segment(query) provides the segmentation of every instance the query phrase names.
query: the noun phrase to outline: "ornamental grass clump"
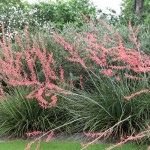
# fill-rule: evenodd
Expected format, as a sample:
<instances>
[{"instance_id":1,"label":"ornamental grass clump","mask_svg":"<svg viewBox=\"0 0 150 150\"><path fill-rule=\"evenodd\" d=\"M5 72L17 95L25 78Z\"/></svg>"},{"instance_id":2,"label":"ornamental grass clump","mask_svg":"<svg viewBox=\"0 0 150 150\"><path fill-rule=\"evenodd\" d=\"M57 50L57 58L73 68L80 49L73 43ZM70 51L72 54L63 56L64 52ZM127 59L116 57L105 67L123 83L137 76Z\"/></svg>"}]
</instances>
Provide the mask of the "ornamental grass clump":
<instances>
[{"instance_id":1,"label":"ornamental grass clump","mask_svg":"<svg viewBox=\"0 0 150 150\"><path fill-rule=\"evenodd\" d=\"M31 47L31 45L26 28L25 31L26 47L24 47L19 37L16 34L16 42L17 40L19 46L21 47L22 51L18 52L19 51L13 51L11 46L10 39L6 40L5 36L4 35L4 26L2 26L3 36L2 41L1 39L0 45L2 48L2 55L0 59L0 63L1 67L0 69L1 75L0 77L8 84L14 86L25 85L33 88L33 91L26 97L31 98L37 98L40 105L45 108L49 108L55 106L55 105L57 101L57 96L56 92L62 93L64 94L68 94L70 93L66 91L56 84L54 83L57 82L61 82L59 77L56 73L56 63L53 58L53 56L51 53L47 53L43 42L41 38L39 37L40 44L42 45L42 50L40 50L40 48L37 42L35 40L32 45ZM37 78L36 69L36 61L40 62L41 67L43 76L45 80L42 82ZM51 97L51 102L49 102L43 98L42 94L46 95L50 97ZM25 61L26 66L25 67L23 61Z\"/></svg>"},{"instance_id":2,"label":"ornamental grass clump","mask_svg":"<svg viewBox=\"0 0 150 150\"><path fill-rule=\"evenodd\" d=\"M0 105L0 136L2 136L8 138L22 138L26 139L30 137L36 133L40 133L40 135L67 122L70 122L72 119L71 114L67 113L68 111L58 105L57 106L50 109L45 109L40 106L36 98L29 98L31 99L26 98L26 94L27 96L31 91L31 89L27 87L23 86L21 86L14 88L9 94L7 93L1 98ZM66 126L57 131L60 132L69 130L69 126Z\"/></svg>"},{"instance_id":3,"label":"ornamental grass clump","mask_svg":"<svg viewBox=\"0 0 150 150\"><path fill-rule=\"evenodd\" d=\"M90 91L90 95L86 96L82 93L79 97L82 95L86 99L79 99L79 103L83 104L78 112L82 116L88 114L88 118L85 122L86 127L90 132L99 131L101 136L98 136L98 140L101 137L108 138L112 136L116 139L121 138L121 142L124 143L131 140L136 140L140 139L145 136L149 137L149 128L150 118L149 114L150 110L149 93L149 80L150 58L141 48L141 43L138 42L137 36L140 28L133 29L131 23L129 23L129 27L130 33L128 37L133 44L135 48L130 48L125 46L122 38L120 34L116 32L108 25L104 22L100 20L97 21L107 28L107 29L111 35L111 38L108 34L104 34L102 41L95 25L86 18L86 19L91 25L94 30L93 33L83 32L79 34L77 33L74 35L78 37L77 44L79 45L84 43L85 45L82 50L82 52L74 47L68 42L58 35L54 33L54 38L60 43L69 54L66 59L74 63L74 62L78 63L87 71L92 82L95 87L93 91ZM92 62L89 65L81 54L83 51ZM94 133L90 135L93 137ZM130 100L132 102L126 102ZM84 105L88 107L86 109Z\"/></svg>"},{"instance_id":4,"label":"ornamental grass clump","mask_svg":"<svg viewBox=\"0 0 150 150\"><path fill-rule=\"evenodd\" d=\"M21 51L12 50L10 40L6 40L3 29L3 37L0 43L2 53L0 59L0 78L13 87L20 86L26 86L31 88L31 92L25 98L36 98L40 106L46 109L50 109L55 106L57 106L58 98L60 96L61 107L66 109L68 113L72 114L72 121L63 125L77 122L76 125L82 127L85 135L89 137L96 137L96 139L86 145L82 144L84 149L89 145L96 143L100 138L109 139L118 143L107 149L111 149L117 146L119 146L129 141L142 139L144 137L149 137L150 112L149 87L150 57L141 48L141 44L138 40L137 36L140 28L134 29L130 23L129 24L130 33L128 37L133 44L132 48L124 44L124 40L118 32L112 29L109 25L99 19L98 21L101 27L107 31L102 35L99 31L98 27L85 17L86 21L91 25L92 30L89 32L84 31L72 34L74 40L72 44L70 40L66 40L60 35L53 32L53 37L63 49L65 51L62 56L70 67L77 69L79 67L82 72L76 75L76 71L69 73L66 64L60 64L58 65L54 54L47 50L41 36L38 37L39 44L34 38L32 43L25 28L25 47L17 34L16 39ZM41 68L42 80L39 77L36 68ZM54 128L43 135L53 135ZM26 149L28 150L34 142L30 142ZM72 78L68 80L68 74L71 74ZM35 139L39 140L40 138Z\"/></svg>"},{"instance_id":5,"label":"ornamental grass clump","mask_svg":"<svg viewBox=\"0 0 150 150\"><path fill-rule=\"evenodd\" d=\"M24 138L28 137L26 135L27 132L31 132L39 130L43 132L44 132L49 128L53 128L55 127L55 123L56 117L53 109L46 110L40 107L36 99L27 99L25 96L30 93L30 89L29 88L21 87L16 87L10 94L6 94L0 102L0 125L1 123L0 130L0 135L4 137L13 138ZM52 121L49 120L53 119L52 120Z\"/></svg>"}]
</instances>

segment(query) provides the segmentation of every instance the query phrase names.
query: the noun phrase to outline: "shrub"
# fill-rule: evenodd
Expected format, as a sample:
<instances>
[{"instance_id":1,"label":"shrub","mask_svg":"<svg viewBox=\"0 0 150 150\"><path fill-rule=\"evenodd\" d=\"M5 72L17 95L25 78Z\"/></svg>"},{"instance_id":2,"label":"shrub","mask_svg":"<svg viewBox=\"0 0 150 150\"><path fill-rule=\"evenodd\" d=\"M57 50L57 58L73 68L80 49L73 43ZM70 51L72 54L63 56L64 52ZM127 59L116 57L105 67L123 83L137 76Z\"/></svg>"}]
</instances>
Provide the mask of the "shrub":
<instances>
[{"instance_id":1,"label":"shrub","mask_svg":"<svg viewBox=\"0 0 150 150\"><path fill-rule=\"evenodd\" d=\"M69 110L68 114L68 108L64 107L58 94L53 94L54 90L58 91L57 90L67 94L67 92L61 88L57 86L58 83L63 85L62 80L64 78L56 78L60 76L59 75L60 65L55 63L50 52L48 53L44 50L46 50L40 36L37 40L39 43L33 42L37 47L36 52L40 52L41 54L35 54L31 45L30 47L31 41L29 42L30 37L26 30L25 38L23 38L23 42L16 34L16 41L18 42L18 46L15 42L13 44L3 36L3 41L1 41L1 47L4 53L1 53L1 68L0 75L3 82L6 82L0 87L3 88L5 93L10 93L2 96L6 97L1 103L1 108L2 110L0 115L2 123L5 120L5 123L2 124L0 135L6 135L12 137L21 137L25 135L25 133L34 131L35 130L39 130L43 133L49 129L55 128L59 131L65 131L69 133L79 130L79 129L70 125L70 122L76 122L77 116L75 120L72 120L72 114ZM40 96L40 91L34 91L34 87L30 86L30 81L34 79L38 81L37 85L42 91L45 84L49 84L49 89L45 89L45 92ZM43 65L48 63L49 60L52 66L46 66L51 68L45 70L41 69ZM14 61L14 68L10 69L11 65L10 61ZM22 85L25 83L29 88L22 88ZM45 74L48 70L50 76L52 80ZM37 98L37 96L40 97L39 101L35 101ZM6 79L10 77L13 77L12 80ZM48 57L46 63L44 57ZM17 74L21 76L17 80ZM34 95L34 92L37 92L38 96ZM10 52L8 57L7 54L7 50ZM52 107L55 106L55 108L44 110ZM9 49L5 44L7 43L9 45ZM21 87L18 87L18 83L20 83ZM21 80L19 79L22 75L23 78ZM34 55L41 58L35 58ZM20 61L21 65L19 68L19 62ZM59 105L56 106L57 100ZM3 62L7 61L7 65ZM31 50L33 55L31 56ZM64 126L63 124L69 124ZM27 95L29 96L27 100ZM17 105L12 105L14 103ZM33 114L35 110L35 115ZM50 101L51 98L52 104ZM34 69L34 73L32 72ZM33 93L31 92L33 89ZM54 71L51 70L54 69ZM20 105L17 104L20 103ZM39 112L36 111L39 110Z\"/></svg>"},{"instance_id":2,"label":"shrub","mask_svg":"<svg viewBox=\"0 0 150 150\"><path fill-rule=\"evenodd\" d=\"M150 120L149 111L149 86L148 82L149 78L148 71L149 73L149 57L141 48L141 43L137 40L137 36L139 31L139 26L137 29L133 29L132 25L129 23L130 32L128 36L130 41L133 43L132 48L126 47L120 34L112 29L109 25L104 22L100 20L99 22L106 27L110 34L110 35L105 33L103 38L101 41L101 34L99 37L98 31L94 24L86 18L91 25L94 29L93 33L84 32L80 34L77 33L77 37L80 38L75 42L79 45L85 43L85 44L82 48L89 59L95 63L94 65L90 62L86 63L85 57L82 57L82 51L81 51L75 47L58 35L54 34L54 38L68 51L68 55L67 59L71 62L75 62L79 64L87 71L92 82L94 86L88 95L84 94L86 90L89 92L85 87L84 92L76 95L80 96L74 100L81 104L80 110L77 106L77 111L83 118L87 118L86 123L85 129L89 129L89 131L100 132L99 135L95 133L91 134L92 137L97 136L101 137L102 135L107 138L112 136L114 138L125 136L125 140L123 140L123 143L131 139L139 139L145 136L149 136L149 129L147 129ZM129 100L133 98L132 102L127 102L123 100ZM147 93L145 97L139 94L143 93ZM93 65L93 70L91 71L89 66ZM129 135L135 135L138 134L134 138ZM144 105L140 104L142 99L143 104ZM102 76L106 77L105 80ZM75 107L72 108L75 110ZM141 134L137 133L141 132ZM86 135L90 136L90 134Z\"/></svg>"},{"instance_id":3,"label":"shrub","mask_svg":"<svg viewBox=\"0 0 150 150\"><path fill-rule=\"evenodd\" d=\"M134 10L135 9L134 6L134 1L128 0L123 0L122 8L122 12L120 18L121 21L125 24L127 24L129 20L133 22L135 24L144 24L149 28L150 19L149 10L150 4L148 0L144 1L143 4L142 11L140 15L142 17L138 17Z\"/></svg>"},{"instance_id":4,"label":"shrub","mask_svg":"<svg viewBox=\"0 0 150 150\"><path fill-rule=\"evenodd\" d=\"M47 109L46 110L39 106L38 102L35 98L29 99L25 97L30 93L31 89L30 88L22 87L17 87L9 94L5 94L5 97L1 99L0 104L0 132L0 136L3 136L11 138L13 137L22 138L27 138L26 132L27 133L33 132L35 131L39 131L43 133L50 130L60 126L66 123L71 121L71 114L68 114L67 111L58 105L55 108ZM69 126L66 126L58 130L58 132L63 131L70 132Z\"/></svg>"},{"instance_id":5,"label":"shrub","mask_svg":"<svg viewBox=\"0 0 150 150\"><path fill-rule=\"evenodd\" d=\"M115 142L121 137L126 137L132 134L133 136L141 131L146 130L150 119L149 112L150 112L149 108L150 104L148 100L149 99L149 95L145 96L142 95L135 99L131 101L125 101L123 97L124 94L125 96L125 91L129 93L129 88L126 84L127 80L121 83L113 81L114 80L104 78L96 82L96 87L92 90L84 91L80 91L77 95L73 97L69 96L70 100L68 103L70 112L74 112L75 116L79 116L82 118L84 118L82 124L84 124L84 126L83 130L86 132L94 133L106 131L107 130L118 123L119 122L123 120L125 120L113 128L109 134L109 136L104 137L111 141L109 142L115 141ZM141 103L142 100L142 105Z\"/></svg>"},{"instance_id":6,"label":"shrub","mask_svg":"<svg viewBox=\"0 0 150 150\"><path fill-rule=\"evenodd\" d=\"M53 32L53 37L63 48L66 52L63 51L63 55L68 63L68 66L59 66L54 59L55 55L52 55L52 52L47 51L41 37L38 38L39 44L36 39L30 40L26 29L25 32L25 40L26 46L24 47L19 37L17 35L16 38L17 42L22 51L17 52L12 50L10 42L6 40L4 35L0 44L3 50L2 56L0 60L1 64L0 73L1 71L1 78L8 84L14 86L23 85L31 88L30 94L26 97L31 98L36 98L41 106L46 109L56 106L59 97L64 97L61 107L66 109L72 114L73 120L82 119L77 126L80 122L85 131L96 132L99 133L85 133L86 135L101 138L103 135L105 138L112 137L120 137L125 136L121 142L124 143L129 140L138 139L149 135L149 129L146 128L149 126L149 81L149 64L150 60L148 55L141 49L141 45L137 39L139 28L135 29L129 24L130 33L128 36L132 44L131 48L125 45L123 39L119 33L114 31L108 24L100 20L99 21L101 25L97 27L85 17L92 27L86 32L75 33L65 38ZM76 75L76 79L72 79L71 81L67 81L67 72L69 67L78 69L78 66L84 70L80 75L75 71L72 73ZM37 67L41 71L42 81L38 76L36 69ZM100 29L106 29L99 35ZM146 94L145 97L142 95Z\"/></svg>"}]
</instances>

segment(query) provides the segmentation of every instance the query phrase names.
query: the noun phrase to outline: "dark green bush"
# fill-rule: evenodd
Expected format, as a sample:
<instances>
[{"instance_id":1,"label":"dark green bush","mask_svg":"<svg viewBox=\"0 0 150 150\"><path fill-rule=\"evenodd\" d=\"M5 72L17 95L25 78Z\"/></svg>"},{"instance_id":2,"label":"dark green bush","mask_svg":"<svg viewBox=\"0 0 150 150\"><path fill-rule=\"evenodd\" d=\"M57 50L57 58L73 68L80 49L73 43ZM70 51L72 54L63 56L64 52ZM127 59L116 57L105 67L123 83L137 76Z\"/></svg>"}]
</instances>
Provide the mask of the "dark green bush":
<instances>
[{"instance_id":1,"label":"dark green bush","mask_svg":"<svg viewBox=\"0 0 150 150\"><path fill-rule=\"evenodd\" d=\"M54 31L61 36L69 43L76 47L78 40L79 42L78 51L82 58L85 62L87 66L86 70L83 69L79 63L70 62L65 59L69 55L63 46L54 40L52 33L46 32L49 30L40 30L41 35L43 39L47 52L53 53L54 58L57 66L55 70L57 73L61 64L63 68L65 73L65 83L69 85L69 80L74 80L76 84L74 88L67 86L65 88L74 93L71 95L59 95L60 101L56 107L56 108L44 111L46 114L46 124L44 119L43 122L38 124L39 120L35 120L35 126L29 125L28 126L28 122L33 122L34 117L29 117L33 113L31 108L35 105L31 104L26 104L27 108L20 104L22 107L18 109L18 104L22 102L27 103L31 102L31 99L26 99L22 96L18 98L14 93L15 98L13 98L13 95L6 97L8 100L3 100L0 105L2 111L0 115L3 119L1 119L3 123L5 118L12 120L16 117L16 120L10 124L6 121L4 125L2 124L1 128L1 133L8 135L14 134L16 136L24 135L18 131L18 128L24 125L24 124L19 124L19 127L15 123L17 122L22 123L24 118L21 116L26 116L25 120L31 119L25 123L25 131L21 131L24 133L28 131L37 130L46 130L50 128L46 126L52 125L52 128L59 126L68 121L80 119L81 120L77 122L66 128L71 132L85 130L83 131L97 132L101 132L106 130L121 121L112 131L111 135L109 137L112 139L116 139L122 136L134 135L141 131L145 130L150 120L150 110L149 93L144 93L136 97L130 101L125 101L124 96L129 95L133 92L138 91L141 89L147 89L149 86L149 74L142 74L145 80L133 80L127 79L122 75L126 72L133 74L133 71L128 70L122 71L115 70L114 73L118 74L122 78L121 81L117 81L115 77L105 77L99 73L101 70L106 69L94 63L92 63L95 70L94 72L90 71L90 67L91 63L86 52L84 48L89 45L82 40L78 38L77 33L79 33L84 36L83 32L96 33L97 37L97 41L104 45L104 34L108 35L112 38L114 38L104 26L97 24L93 30L88 24L84 24L83 28L65 26L61 31ZM119 23L118 26L114 26L113 29L118 31L122 37L123 44L128 48L136 49L136 47L129 39L127 35L131 32L124 26L119 26ZM148 52L147 46L149 46L149 43L143 37L149 38L149 34L146 32L144 26L138 35L138 39L141 43L142 50ZM83 75L85 84L84 85L84 89L79 88L79 77L81 74ZM32 40L30 42L31 46L34 38L38 42L41 47L38 37L38 33L33 34L32 32L30 35ZM40 65L39 65L36 73L39 78L44 80L42 76L42 69ZM107 48L113 47L115 44L107 42L106 45ZM18 100L13 107L11 98ZM17 95L23 95L22 93L23 91L19 89L17 92ZM41 110L43 113L43 109L39 107L36 101L37 106L33 110L36 108ZM18 45L14 42L14 48L15 46L20 50ZM11 126L11 128L6 129L2 127L8 127ZM111 58L107 61L111 64ZM47 116L47 112L53 116ZM26 43L23 36L24 45ZM10 99L10 105L7 101ZM7 115L7 112L10 112L11 114ZM44 116L39 114L36 116ZM28 109L31 112L27 113ZM24 95L28 95L25 92ZM122 121L124 119L128 120ZM119 62L115 62L116 64ZM29 88L29 92L31 92ZM13 128L17 126L17 128Z\"/></svg>"},{"instance_id":2,"label":"dark green bush","mask_svg":"<svg viewBox=\"0 0 150 150\"><path fill-rule=\"evenodd\" d=\"M132 82L127 79L123 79L123 81L118 81L110 79L104 77L97 80L93 79L95 83L93 90L87 90L89 87L83 91L79 91L73 96L67 96L68 102L63 104L69 106L69 111L74 112L75 116L78 116L83 119L81 124L84 128L82 129L86 132L94 133L101 132L105 131L113 126L119 122L125 120L119 124L112 130L110 135L107 138L112 141L116 141L121 137L126 137L131 135L135 135L142 131L147 129L147 126L150 120L150 105L149 98L150 94L146 95L142 94L130 101L126 101L124 98L124 95L128 95L132 90L134 91L138 86L142 87L144 83L140 82ZM127 82L131 82L130 84Z\"/></svg>"},{"instance_id":3,"label":"dark green bush","mask_svg":"<svg viewBox=\"0 0 150 150\"><path fill-rule=\"evenodd\" d=\"M26 133L29 132L39 131L44 132L53 129L62 125L73 120L72 119L71 115L73 114L69 114L66 109L63 109L66 107L61 107L61 110L59 105L54 108L49 109L45 110L46 109L41 108L36 99L27 99L26 96L30 93L31 89L23 87L19 87L14 89L14 91L9 94L5 94L7 95L0 101L0 136L13 137L26 137ZM64 127L57 130L58 132L61 131L71 132L70 130L70 126L68 125L69 126L64 126Z\"/></svg>"},{"instance_id":4,"label":"dark green bush","mask_svg":"<svg viewBox=\"0 0 150 150\"><path fill-rule=\"evenodd\" d=\"M18 32L18 30L23 29L25 25L29 26L30 30L32 32L41 27L48 28L49 28L48 24L50 22L54 23L57 28L62 29L64 25L64 24L71 23L76 25L77 26L82 27L83 25L81 21L82 19L82 14L83 14L89 17L96 17L96 10L95 6L91 4L89 0L85 0L79 1L81 0L74 0L64 1L58 0L60 1L52 2L53 1L47 2L43 2L32 4L30 4L26 2L14 3L10 3L6 6L5 3L0 3L2 9L0 9L1 17L0 15L0 20L5 23L6 33L10 33L12 34ZM0 34L1 32L1 27L0 29Z\"/></svg>"}]
</instances>

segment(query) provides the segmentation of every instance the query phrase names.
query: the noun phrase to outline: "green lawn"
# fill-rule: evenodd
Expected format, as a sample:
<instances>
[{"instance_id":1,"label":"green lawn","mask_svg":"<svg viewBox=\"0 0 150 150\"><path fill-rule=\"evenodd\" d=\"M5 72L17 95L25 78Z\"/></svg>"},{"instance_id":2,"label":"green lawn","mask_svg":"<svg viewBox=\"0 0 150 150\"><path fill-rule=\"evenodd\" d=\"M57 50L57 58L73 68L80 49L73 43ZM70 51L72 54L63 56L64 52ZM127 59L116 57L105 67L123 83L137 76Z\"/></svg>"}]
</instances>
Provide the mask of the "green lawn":
<instances>
[{"instance_id":1,"label":"green lawn","mask_svg":"<svg viewBox=\"0 0 150 150\"><path fill-rule=\"evenodd\" d=\"M80 143L78 142L51 142L45 143L47 142L41 142L40 149L41 150L80 150L81 148ZM24 149L28 143L28 141L23 141L19 140L21 141L14 141L4 142L0 142L0 150L24 150ZM116 148L113 150L145 150L147 149L145 145L145 147L132 145L128 144L127 144L122 147ZM88 150L106 150L104 149L110 145L104 144L99 144L92 146L88 147ZM36 148L36 144L34 144L31 148L31 150L35 150Z\"/></svg>"}]
</instances>

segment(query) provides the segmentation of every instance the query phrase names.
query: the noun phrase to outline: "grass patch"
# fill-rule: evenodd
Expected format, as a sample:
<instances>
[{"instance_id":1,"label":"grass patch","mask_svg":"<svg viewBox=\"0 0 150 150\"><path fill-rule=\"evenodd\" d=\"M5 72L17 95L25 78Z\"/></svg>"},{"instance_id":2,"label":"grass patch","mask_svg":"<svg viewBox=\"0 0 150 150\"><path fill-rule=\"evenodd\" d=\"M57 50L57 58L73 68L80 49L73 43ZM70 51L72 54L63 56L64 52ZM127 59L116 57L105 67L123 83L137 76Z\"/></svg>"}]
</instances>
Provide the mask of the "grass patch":
<instances>
[{"instance_id":1,"label":"grass patch","mask_svg":"<svg viewBox=\"0 0 150 150\"><path fill-rule=\"evenodd\" d=\"M81 148L80 143L78 142L51 142L45 143L47 142L41 142L40 149L41 150L80 150ZM2 142L0 142L0 150L24 150L24 149L28 143L28 141L18 140L14 141ZM127 144L123 146L118 148L114 148L114 150L146 150L146 146L140 146L129 144ZM110 145L106 144L97 144L93 146L89 146L88 149L89 150L96 150L100 149L103 150ZM35 143L31 148L31 150L35 150L36 148L36 144L38 143Z\"/></svg>"}]
</instances>

